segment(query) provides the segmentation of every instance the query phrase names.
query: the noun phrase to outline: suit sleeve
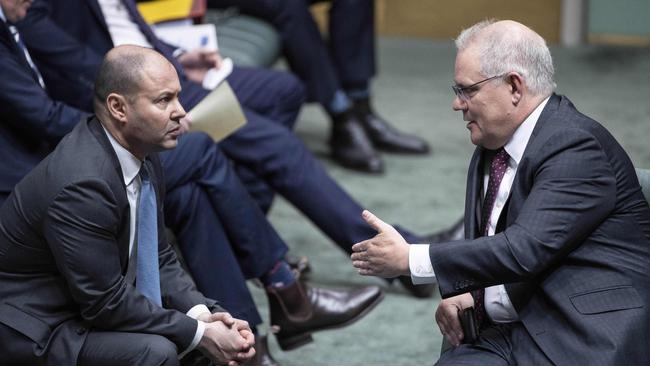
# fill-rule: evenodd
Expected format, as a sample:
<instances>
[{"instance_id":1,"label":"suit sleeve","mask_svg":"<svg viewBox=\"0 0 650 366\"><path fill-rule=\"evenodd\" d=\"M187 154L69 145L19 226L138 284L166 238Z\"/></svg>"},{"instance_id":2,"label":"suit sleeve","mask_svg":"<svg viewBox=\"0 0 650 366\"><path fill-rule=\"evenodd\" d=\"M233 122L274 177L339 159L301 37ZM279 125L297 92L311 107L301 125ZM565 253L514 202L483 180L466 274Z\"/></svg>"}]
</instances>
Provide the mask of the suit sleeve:
<instances>
[{"instance_id":1,"label":"suit sleeve","mask_svg":"<svg viewBox=\"0 0 650 366\"><path fill-rule=\"evenodd\" d=\"M50 4L46 1L36 1L28 11L27 16L17 25L20 33L31 55L42 73L49 91L58 99L85 111L92 112L94 81L101 65L103 57L87 46L81 43L63 30L50 18Z\"/></svg>"},{"instance_id":2,"label":"suit sleeve","mask_svg":"<svg viewBox=\"0 0 650 366\"><path fill-rule=\"evenodd\" d=\"M616 193L614 173L600 144L593 135L579 129L564 129L552 135L528 163L532 167L516 173L529 176L517 177L515 183L521 179L529 179L533 181L532 187L514 223L498 234L473 240L430 246L430 255L443 298L473 290L499 284L527 281L555 265L582 243L614 209Z\"/></svg>"},{"instance_id":3,"label":"suit sleeve","mask_svg":"<svg viewBox=\"0 0 650 366\"><path fill-rule=\"evenodd\" d=\"M0 87L0 113L3 117L3 121L17 131L38 141L46 141L52 143L56 143L66 134L71 131L78 122L87 116L86 113L63 103L52 100L46 92L32 76L32 70L22 63L13 52L8 49L6 44L2 43L0 47L0 79L3 83Z\"/></svg>"},{"instance_id":4,"label":"suit sleeve","mask_svg":"<svg viewBox=\"0 0 650 366\"><path fill-rule=\"evenodd\" d=\"M189 346L197 330L197 321L176 310L163 309L153 304L123 278L116 235L120 226L125 224L119 219L125 215L118 211L114 193L105 181L90 178L66 186L53 198L43 224L45 237L52 252L59 271L65 279L74 301L78 304L81 316L97 329L158 334L166 337L176 344L179 350L184 350ZM166 253L162 253L165 269L171 259Z\"/></svg>"}]
</instances>

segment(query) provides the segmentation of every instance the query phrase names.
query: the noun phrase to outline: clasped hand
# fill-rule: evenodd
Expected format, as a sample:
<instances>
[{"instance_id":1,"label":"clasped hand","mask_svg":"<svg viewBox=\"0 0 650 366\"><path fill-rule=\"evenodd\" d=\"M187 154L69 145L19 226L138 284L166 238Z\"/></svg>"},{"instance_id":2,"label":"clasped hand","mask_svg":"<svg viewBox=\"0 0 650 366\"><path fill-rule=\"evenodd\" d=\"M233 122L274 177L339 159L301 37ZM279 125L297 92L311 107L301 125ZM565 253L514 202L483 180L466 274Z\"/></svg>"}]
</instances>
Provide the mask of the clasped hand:
<instances>
[{"instance_id":1,"label":"clasped hand","mask_svg":"<svg viewBox=\"0 0 650 366\"><path fill-rule=\"evenodd\" d=\"M390 225L384 222L368 211L364 210L361 217L379 233L374 237L358 243L352 246L353 252L351 256L353 266L357 269L359 274L363 275L390 278L396 277L402 275L409 275L409 245L401 235Z\"/></svg>"},{"instance_id":2,"label":"clasped hand","mask_svg":"<svg viewBox=\"0 0 650 366\"><path fill-rule=\"evenodd\" d=\"M254 345L255 343L254 336L247 322L243 320L233 318L230 314L221 312L212 314L208 313L200 314L197 320L205 322L205 331L198 347L206 357L207 357L216 365L238 366L254 356L255 352Z\"/></svg>"}]
</instances>

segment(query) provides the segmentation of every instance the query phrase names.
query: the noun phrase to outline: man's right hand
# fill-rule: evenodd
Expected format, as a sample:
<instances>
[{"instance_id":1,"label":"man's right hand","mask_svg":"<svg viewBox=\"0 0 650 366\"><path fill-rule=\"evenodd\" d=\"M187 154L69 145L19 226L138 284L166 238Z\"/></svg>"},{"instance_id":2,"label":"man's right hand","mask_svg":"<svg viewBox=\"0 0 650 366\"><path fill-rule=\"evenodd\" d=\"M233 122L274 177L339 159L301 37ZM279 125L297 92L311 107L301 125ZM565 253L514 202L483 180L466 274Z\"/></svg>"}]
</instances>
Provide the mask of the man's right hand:
<instances>
[{"instance_id":1,"label":"man's right hand","mask_svg":"<svg viewBox=\"0 0 650 366\"><path fill-rule=\"evenodd\" d=\"M205 330L202 338L198 346L199 350L216 365L221 365L236 366L253 357L255 353L253 346L254 343L242 335L237 326L226 326L222 321L214 321L216 322L205 323Z\"/></svg>"},{"instance_id":2,"label":"man's right hand","mask_svg":"<svg viewBox=\"0 0 650 366\"><path fill-rule=\"evenodd\" d=\"M463 332L458 314L459 311L474 305L473 298L469 292L456 296L444 299L441 301L437 309L435 316L436 321L443 336L454 346L458 346L464 338Z\"/></svg>"}]
</instances>

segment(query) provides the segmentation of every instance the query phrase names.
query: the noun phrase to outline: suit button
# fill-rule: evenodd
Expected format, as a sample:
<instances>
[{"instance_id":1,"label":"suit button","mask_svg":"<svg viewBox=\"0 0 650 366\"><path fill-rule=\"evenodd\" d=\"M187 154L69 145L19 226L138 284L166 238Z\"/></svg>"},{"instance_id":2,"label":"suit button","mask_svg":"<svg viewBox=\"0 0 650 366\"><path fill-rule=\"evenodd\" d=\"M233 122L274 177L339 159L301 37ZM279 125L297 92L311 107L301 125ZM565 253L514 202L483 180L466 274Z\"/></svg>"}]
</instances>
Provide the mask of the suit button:
<instances>
[{"instance_id":1,"label":"suit button","mask_svg":"<svg viewBox=\"0 0 650 366\"><path fill-rule=\"evenodd\" d=\"M79 327L76 329L76 333L80 335L84 334L86 332L86 328L84 327Z\"/></svg>"}]
</instances>

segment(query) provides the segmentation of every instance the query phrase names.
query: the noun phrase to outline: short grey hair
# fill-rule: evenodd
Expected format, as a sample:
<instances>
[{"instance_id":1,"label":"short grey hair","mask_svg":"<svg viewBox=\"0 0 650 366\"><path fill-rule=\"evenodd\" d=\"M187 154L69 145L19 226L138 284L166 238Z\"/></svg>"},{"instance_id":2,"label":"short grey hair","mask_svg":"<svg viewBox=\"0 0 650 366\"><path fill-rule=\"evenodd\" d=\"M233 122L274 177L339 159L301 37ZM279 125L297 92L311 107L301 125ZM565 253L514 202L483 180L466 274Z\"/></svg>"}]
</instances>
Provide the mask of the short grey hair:
<instances>
[{"instance_id":1,"label":"short grey hair","mask_svg":"<svg viewBox=\"0 0 650 366\"><path fill-rule=\"evenodd\" d=\"M497 21L493 19L480 22L461 32L454 42L459 52L464 50L470 46L476 46L478 51L482 74L486 77L490 77L514 71L522 75L529 90L536 95L548 95L552 93L556 86L553 79L554 73L553 61L549 50L543 38L535 33L493 31L481 32Z\"/></svg>"}]
</instances>

